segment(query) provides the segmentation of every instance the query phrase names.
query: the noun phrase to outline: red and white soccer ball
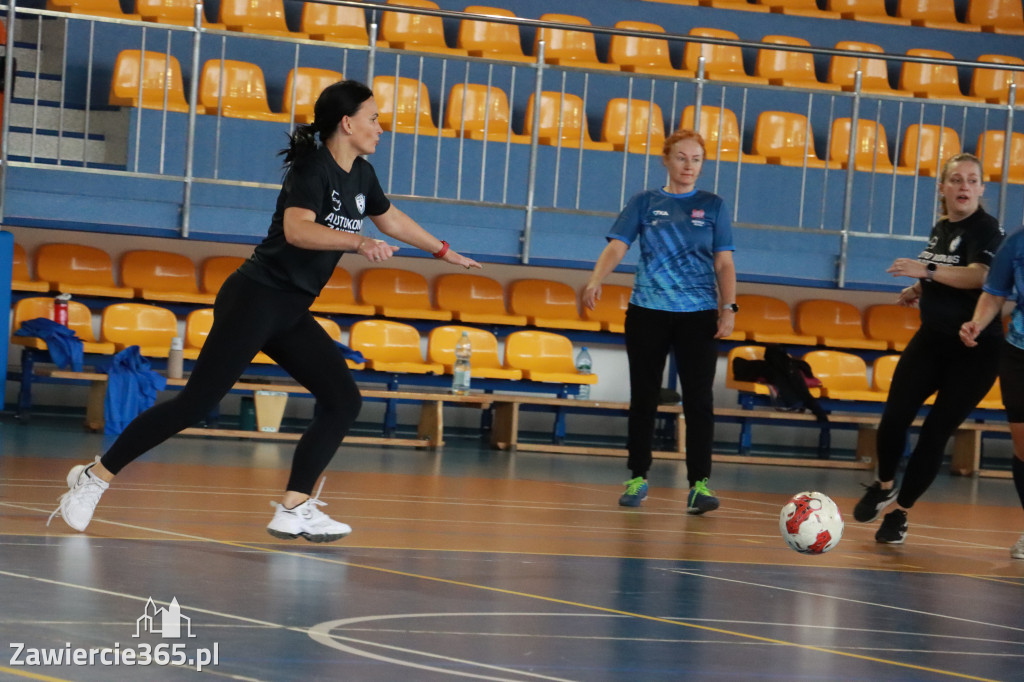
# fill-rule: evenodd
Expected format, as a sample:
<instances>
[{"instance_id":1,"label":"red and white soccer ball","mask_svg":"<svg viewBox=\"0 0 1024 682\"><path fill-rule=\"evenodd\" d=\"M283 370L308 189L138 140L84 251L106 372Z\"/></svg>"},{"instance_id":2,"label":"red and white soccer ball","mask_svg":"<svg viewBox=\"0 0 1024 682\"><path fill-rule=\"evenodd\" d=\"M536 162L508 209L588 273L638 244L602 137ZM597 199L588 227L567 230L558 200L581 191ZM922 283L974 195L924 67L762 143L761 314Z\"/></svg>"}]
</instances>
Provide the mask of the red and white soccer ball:
<instances>
[{"instance_id":1,"label":"red and white soccer ball","mask_svg":"<svg viewBox=\"0 0 1024 682\"><path fill-rule=\"evenodd\" d=\"M808 554L822 554L834 548L840 541L844 527L844 522L839 508L831 498L821 492L802 492L795 495L785 504L780 513L779 523L781 535L789 547L798 552Z\"/></svg>"}]
</instances>

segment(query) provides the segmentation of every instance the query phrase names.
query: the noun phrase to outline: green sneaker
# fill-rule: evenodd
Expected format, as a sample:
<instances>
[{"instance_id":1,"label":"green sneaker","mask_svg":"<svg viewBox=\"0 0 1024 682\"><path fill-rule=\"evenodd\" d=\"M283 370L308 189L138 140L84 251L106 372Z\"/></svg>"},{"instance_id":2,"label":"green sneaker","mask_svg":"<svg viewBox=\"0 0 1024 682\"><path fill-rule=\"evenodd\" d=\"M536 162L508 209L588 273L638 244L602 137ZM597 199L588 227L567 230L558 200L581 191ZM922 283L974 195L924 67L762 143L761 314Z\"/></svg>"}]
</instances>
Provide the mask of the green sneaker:
<instances>
[{"instance_id":1,"label":"green sneaker","mask_svg":"<svg viewBox=\"0 0 1024 682\"><path fill-rule=\"evenodd\" d=\"M635 507L639 507L644 499L647 497L648 487L646 480L642 477L636 477L624 483L626 490L619 499L619 506Z\"/></svg>"},{"instance_id":2,"label":"green sneaker","mask_svg":"<svg viewBox=\"0 0 1024 682\"><path fill-rule=\"evenodd\" d=\"M714 496L714 492L708 489L707 484L708 478L695 482L689 493L688 500L687 513L696 515L715 510L719 507L719 500Z\"/></svg>"}]
</instances>

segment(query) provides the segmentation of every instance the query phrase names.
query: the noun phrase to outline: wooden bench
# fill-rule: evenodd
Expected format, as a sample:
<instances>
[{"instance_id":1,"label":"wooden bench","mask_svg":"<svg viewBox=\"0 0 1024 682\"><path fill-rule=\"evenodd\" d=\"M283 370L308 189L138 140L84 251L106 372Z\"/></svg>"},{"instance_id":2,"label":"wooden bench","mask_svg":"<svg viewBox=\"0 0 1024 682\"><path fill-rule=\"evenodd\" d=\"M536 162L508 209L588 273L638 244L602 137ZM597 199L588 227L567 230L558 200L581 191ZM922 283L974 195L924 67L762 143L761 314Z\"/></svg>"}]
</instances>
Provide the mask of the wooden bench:
<instances>
[{"instance_id":1,"label":"wooden bench","mask_svg":"<svg viewBox=\"0 0 1024 682\"><path fill-rule=\"evenodd\" d=\"M520 416L522 409L543 409L556 415L556 436L567 412L628 412L628 403L505 393L471 393L467 395L455 395L447 392L369 389L361 388L362 397L374 400L418 403L420 407L416 438L346 436L345 443L437 448L444 445L444 405L465 406L483 410L493 408L495 415L490 437L493 448L559 453L625 456L628 452L623 448L569 445L556 442L546 443L521 441ZM90 430L102 430L104 421L103 415L107 378L105 373L72 371L36 367L36 375L52 380L89 384L85 423ZM287 382L264 383L243 380L233 385L232 392L253 394L258 415L264 406L260 398L269 394L310 395L300 384ZM302 434L268 430L248 430L192 427L181 431L182 435L280 440L297 440ZM683 459L685 429L681 405L659 405L660 414L674 415L677 427L676 450L654 452L656 458ZM167 379L168 389L179 389L185 385L187 379Z\"/></svg>"}]
</instances>

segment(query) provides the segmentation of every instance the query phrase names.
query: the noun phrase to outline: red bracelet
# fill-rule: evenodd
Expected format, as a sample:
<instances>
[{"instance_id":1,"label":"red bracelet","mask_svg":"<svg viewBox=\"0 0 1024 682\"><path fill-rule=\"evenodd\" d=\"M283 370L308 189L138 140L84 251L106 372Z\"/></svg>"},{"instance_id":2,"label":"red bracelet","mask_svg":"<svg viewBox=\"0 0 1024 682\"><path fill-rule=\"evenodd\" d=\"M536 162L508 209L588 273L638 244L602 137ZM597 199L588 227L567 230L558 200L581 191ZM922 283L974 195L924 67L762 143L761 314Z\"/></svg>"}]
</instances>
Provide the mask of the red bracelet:
<instances>
[{"instance_id":1,"label":"red bracelet","mask_svg":"<svg viewBox=\"0 0 1024 682\"><path fill-rule=\"evenodd\" d=\"M449 250L449 245L447 241L441 239L442 248L434 254L433 252L433 257L437 259L443 258Z\"/></svg>"}]
</instances>

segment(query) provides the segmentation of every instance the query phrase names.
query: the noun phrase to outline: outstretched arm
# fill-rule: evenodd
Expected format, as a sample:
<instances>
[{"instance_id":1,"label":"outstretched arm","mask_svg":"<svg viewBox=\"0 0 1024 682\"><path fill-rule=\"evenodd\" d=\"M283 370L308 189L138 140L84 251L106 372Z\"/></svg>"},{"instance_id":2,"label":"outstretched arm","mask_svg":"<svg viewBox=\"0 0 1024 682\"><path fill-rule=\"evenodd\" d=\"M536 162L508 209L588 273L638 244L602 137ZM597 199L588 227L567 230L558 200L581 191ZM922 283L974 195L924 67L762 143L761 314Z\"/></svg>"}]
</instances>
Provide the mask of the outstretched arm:
<instances>
[{"instance_id":1,"label":"outstretched arm","mask_svg":"<svg viewBox=\"0 0 1024 682\"><path fill-rule=\"evenodd\" d=\"M461 255L450 248L446 248L440 239L434 237L409 216L392 204L390 208L383 214L369 217L381 232L398 240L433 254L443 253L439 258L449 263L467 268L482 268L480 264L472 259Z\"/></svg>"},{"instance_id":2,"label":"outstretched arm","mask_svg":"<svg viewBox=\"0 0 1024 682\"><path fill-rule=\"evenodd\" d=\"M387 260L399 247L392 246L383 241L366 237L359 234L330 229L316 221L316 214L312 210L296 207L285 208L283 219L284 234L288 243L299 248L314 250L335 250L357 252L373 262Z\"/></svg>"}]
</instances>

